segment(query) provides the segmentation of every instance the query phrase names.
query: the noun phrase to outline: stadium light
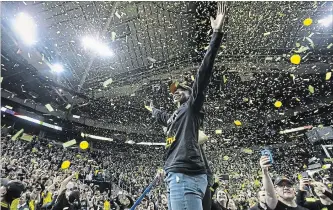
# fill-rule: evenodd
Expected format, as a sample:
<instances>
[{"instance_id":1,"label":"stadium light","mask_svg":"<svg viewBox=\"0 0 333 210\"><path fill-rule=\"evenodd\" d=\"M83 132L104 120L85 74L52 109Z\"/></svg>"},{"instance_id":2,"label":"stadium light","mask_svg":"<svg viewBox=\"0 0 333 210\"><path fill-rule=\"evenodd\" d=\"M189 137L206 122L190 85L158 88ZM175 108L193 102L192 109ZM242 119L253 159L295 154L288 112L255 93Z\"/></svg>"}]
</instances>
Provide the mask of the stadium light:
<instances>
[{"instance_id":1,"label":"stadium light","mask_svg":"<svg viewBox=\"0 0 333 210\"><path fill-rule=\"evenodd\" d=\"M84 48L89 49L95 52L96 53L100 54L102 56L112 56L113 54L113 52L104 44L90 37L84 37L82 40L82 42L84 46Z\"/></svg>"},{"instance_id":2,"label":"stadium light","mask_svg":"<svg viewBox=\"0 0 333 210\"><path fill-rule=\"evenodd\" d=\"M37 33L37 28L33 18L28 15L24 13L19 13L16 18L14 22L14 29L15 31L26 45L32 45L36 43Z\"/></svg>"},{"instance_id":3,"label":"stadium light","mask_svg":"<svg viewBox=\"0 0 333 210\"><path fill-rule=\"evenodd\" d=\"M331 15L318 21L318 23L320 23L322 25L326 26L326 27L330 25L331 23L332 25L333 20L333 16Z\"/></svg>"},{"instance_id":4,"label":"stadium light","mask_svg":"<svg viewBox=\"0 0 333 210\"><path fill-rule=\"evenodd\" d=\"M64 69L62 65L60 64L55 64L51 66L51 70L57 73L61 73L60 72L64 71Z\"/></svg>"},{"instance_id":5,"label":"stadium light","mask_svg":"<svg viewBox=\"0 0 333 210\"><path fill-rule=\"evenodd\" d=\"M81 132L81 137L83 138L87 137L99 140L109 141L113 141L113 139L111 138L99 136L88 134L84 134L86 133Z\"/></svg>"},{"instance_id":6,"label":"stadium light","mask_svg":"<svg viewBox=\"0 0 333 210\"><path fill-rule=\"evenodd\" d=\"M162 143L148 142L141 142L137 143L137 145L141 145L156 146L165 146L166 144L167 143Z\"/></svg>"}]
</instances>

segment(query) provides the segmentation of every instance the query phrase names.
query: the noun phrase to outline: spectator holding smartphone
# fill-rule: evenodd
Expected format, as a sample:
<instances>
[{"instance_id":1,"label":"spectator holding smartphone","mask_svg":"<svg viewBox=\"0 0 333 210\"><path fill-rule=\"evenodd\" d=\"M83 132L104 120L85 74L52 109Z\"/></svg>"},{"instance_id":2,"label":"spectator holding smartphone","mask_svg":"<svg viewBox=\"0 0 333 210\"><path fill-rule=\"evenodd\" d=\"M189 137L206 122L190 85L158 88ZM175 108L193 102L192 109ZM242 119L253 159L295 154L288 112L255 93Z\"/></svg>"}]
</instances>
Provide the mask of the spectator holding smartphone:
<instances>
[{"instance_id":1,"label":"spectator holding smartphone","mask_svg":"<svg viewBox=\"0 0 333 210\"><path fill-rule=\"evenodd\" d=\"M288 178L284 177L279 177L275 180L274 185L268 171L268 170L271 165L271 159L267 156L262 156L260 159L260 165L262 170L263 178L262 182L265 189L265 201L269 209L274 210L307 210L303 207L296 204L295 197L295 190L293 187L293 183Z\"/></svg>"},{"instance_id":2,"label":"spectator holding smartphone","mask_svg":"<svg viewBox=\"0 0 333 210\"><path fill-rule=\"evenodd\" d=\"M300 180L300 187L299 192L298 192L296 201L298 205L304 206L310 210L320 210L322 209L333 210L333 195L332 193L323 183L319 182L311 182L308 178L304 178ZM305 197L307 192L306 189L310 187L314 188L313 192L315 196L319 198L320 199L310 199L306 200Z\"/></svg>"}]
</instances>

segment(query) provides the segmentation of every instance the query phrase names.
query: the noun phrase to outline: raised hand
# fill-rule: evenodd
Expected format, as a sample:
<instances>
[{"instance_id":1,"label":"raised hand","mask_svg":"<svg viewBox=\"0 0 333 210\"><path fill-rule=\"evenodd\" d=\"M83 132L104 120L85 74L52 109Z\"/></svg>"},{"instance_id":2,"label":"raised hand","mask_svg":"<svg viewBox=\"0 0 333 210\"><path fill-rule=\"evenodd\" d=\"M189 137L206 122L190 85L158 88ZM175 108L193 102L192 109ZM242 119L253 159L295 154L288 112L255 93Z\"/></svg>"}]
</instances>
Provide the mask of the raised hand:
<instances>
[{"instance_id":1,"label":"raised hand","mask_svg":"<svg viewBox=\"0 0 333 210\"><path fill-rule=\"evenodd\" d=\"M217 5L218 7L216 19L215 20L212 16L210 19L211 21L211 25L214 32L222 32L223 26L225 21L227 8L226 3L227 2L218 2Z\"/></svg>"},{"instance_id":2,"label":"raised hand","mask_svg":"<svg viewBox=\"0 0 333 210\"><path fill-rule=\"evenodd\" d=\"M300 190L302 191L306 191L307 186L311 185L310 184L310 180L307 178L302 178L300 181Z\"/></svg>"},{"instance_id":3,"label":"raised hand","mask_svg":"<svg viewBox=\"0 0 333 210\"><path fill-rule=\"evenodd\" d=\"M266 172L267 172L269 167L271 166L269 157L265 156L262 156L260 159L260 165L263 171Z\"/></svg>"}]
</instances>

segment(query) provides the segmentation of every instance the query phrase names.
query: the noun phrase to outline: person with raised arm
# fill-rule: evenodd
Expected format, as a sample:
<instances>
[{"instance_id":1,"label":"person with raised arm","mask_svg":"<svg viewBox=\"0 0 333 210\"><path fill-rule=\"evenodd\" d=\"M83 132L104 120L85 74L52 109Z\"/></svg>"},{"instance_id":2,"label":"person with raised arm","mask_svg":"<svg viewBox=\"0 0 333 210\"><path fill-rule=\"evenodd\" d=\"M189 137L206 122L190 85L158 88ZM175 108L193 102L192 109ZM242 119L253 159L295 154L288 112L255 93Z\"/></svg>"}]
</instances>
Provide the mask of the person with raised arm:
<instances>
[{"instance_id":1,"label":"person with raised arm","mask_svg":"<svg viewBox=\"0 0 333 210\"><path fill-rule=\"evenodd\" d=\"M152 114L159 124L167 127L166 134L166 152L164 168L166 175L166 179L168 195L168 209L177 210L187 209L196 210L203 210L202 202L207 186L207 172L203 158L202 158L198 141L199 135L199 128L203 119L202 108L205 100L206 90L213 73L214 61L220 47L222 39L222 31L226 16L226 4L223 2L218 2L218 7L216 19L211 18L211 24L213 33L209 47L200 66L193 84L192 88L186 85L176 83L172 85L170 89L173 94L173 99L174 103L179 105L178 109L171 115L158 109L154 108L152 102L149 106L145 106Z\"/></svg>"}]
</instances>

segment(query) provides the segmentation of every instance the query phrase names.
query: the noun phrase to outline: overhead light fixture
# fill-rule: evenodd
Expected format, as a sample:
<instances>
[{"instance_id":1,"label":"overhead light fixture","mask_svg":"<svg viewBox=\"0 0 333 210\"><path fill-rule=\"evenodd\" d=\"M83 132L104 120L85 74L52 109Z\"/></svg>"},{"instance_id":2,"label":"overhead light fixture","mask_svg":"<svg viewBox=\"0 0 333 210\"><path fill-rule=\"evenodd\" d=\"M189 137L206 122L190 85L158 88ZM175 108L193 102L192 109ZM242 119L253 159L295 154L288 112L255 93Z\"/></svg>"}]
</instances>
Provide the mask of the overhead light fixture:
<instances>
[{"instance_id":1,"label":"overhead light fixture","mask_svg":"<svg viewBox=\"0 0 333 210\"><path fill-rule=\"evenodd\" d=\"M314 127L310 125L308 126L304 126L296 128L287 129L279 132L279 134L285 134L289 133L296 132L304 130L308 130Z\"/></svg>"},{"instance_id":2,"label":"overhead light fixture","mask_svg":"<svg viewBox=\"0 0 333 210\"><path fill-rule=\"evenodd\" d=\"M333 16L331 15L318 21L318 23L322 24L320 25L329 26L331 23L332 25L333 20Z\"/></svg>"},{"instance_id":3,"label":"overhead light fixture","mask_svg":"<svg viewBox=\"0 0 333 210\"><path fill-rule=\"evenodd\" d=\"M32 17L24 13L19 13L16 18L14 22L14 28L15 32L19 35L20 39L26 44L30 46L36 43L37 33L37 27Z\"/></svg>"},{"instance_id":4,"label":"overhead light fixture","mask_svg":"<svg viewBox=\"0 0 333 210\"><path fill-rule=\"evenodd\" d=\"M95 52L96 53L100 54L102 56L112 56L113 54L113 53L106 45L102 43L97 40L90 37L84 37L82 40L84 47L84 48L89 49Z\"/></svg>"},{"instance_id":5,"label":"overhead light fixture","mask_svg":"<svg viewBox=\"0 0 333 210\"><path fill-rule=\"evenodd\" d=\"M88 134L82 133L81 131L81 137L85 138L86 137L87 137L100 140L109 141L114 141L112 140L114 139L110 138L99 136Z\"/></svg>"},{"instance_id":6,"label":"overhead light fixture","mask_svg":"<svg viewBox=\"0 0 333 210\"><path fill-rule=\"evenodd\" d=\"M63 71L64 71L64 69L62 65L60 64L55 64L51 66L51 70L55 72L59 73Z\"/></svg>"},{"instance_id":7,"label":"overhead light fixture","mask_svg":"<svg viewBox=\"0 0 333 210\"><path fill-rule=\"evenodd\" d=\"M156 146L165 146L166 144L167 143L162 143L148 142L141 142L137 143L137 145L141 145Z\"/></svg>"},{"instance_id":8,"label":"overhead light fixture","mask_svg":"<svg viewBox=\"0 0 333 210\"><path fill-rule=\"evenodd\" d=\"M57 130L62 131L62 127L61 127L44 122L30 117L28 116L22 115L16 112L6 108L7 107L1 107L1 111L19 118L32 122L36 124L43 125L43 126L51 128Z\"/></svg>"},{"instance_id":9,"label":"overhead light fixture","mask_svg":"<svg viewBox=\"0 0 333 210\"><path fill-rule=\"evenodd\" d=\"M130 144L134 144L136 143L132 140L129 140L124 143Z\"/></svg>"}]
</instances>

